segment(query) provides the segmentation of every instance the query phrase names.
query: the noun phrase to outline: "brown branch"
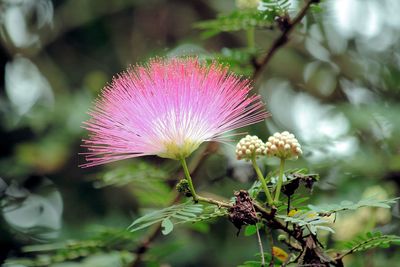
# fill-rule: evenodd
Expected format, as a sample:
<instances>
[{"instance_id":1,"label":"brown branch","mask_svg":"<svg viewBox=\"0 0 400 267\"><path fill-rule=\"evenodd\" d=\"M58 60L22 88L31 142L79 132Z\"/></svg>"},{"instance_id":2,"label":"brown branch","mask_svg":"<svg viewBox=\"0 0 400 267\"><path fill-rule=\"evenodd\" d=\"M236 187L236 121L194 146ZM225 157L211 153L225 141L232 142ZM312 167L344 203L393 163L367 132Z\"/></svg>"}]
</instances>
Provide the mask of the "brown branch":
<instances>
[{"instance_id":1,"label":"brown branch","mask_svg":"<svg viewBox=\"0 0 400 267\"><path fill-rule=\"evenodd\" d=\"M295 18L291 22L288 17L283 17L279 25L282 31L278 38L274 41L271 47L266 54L262 59L258 61L254 60L253 64L255 68L252 78L254 80L256 80L262 72L265 67L270 61L273 56L277 51L280 48L286 44L289 40L289 36L297 24L299 24L306 14L310 7L314 3L319 3L321 0L307 0L305 5L299 12Z\"/></svg>"}]
</instances>

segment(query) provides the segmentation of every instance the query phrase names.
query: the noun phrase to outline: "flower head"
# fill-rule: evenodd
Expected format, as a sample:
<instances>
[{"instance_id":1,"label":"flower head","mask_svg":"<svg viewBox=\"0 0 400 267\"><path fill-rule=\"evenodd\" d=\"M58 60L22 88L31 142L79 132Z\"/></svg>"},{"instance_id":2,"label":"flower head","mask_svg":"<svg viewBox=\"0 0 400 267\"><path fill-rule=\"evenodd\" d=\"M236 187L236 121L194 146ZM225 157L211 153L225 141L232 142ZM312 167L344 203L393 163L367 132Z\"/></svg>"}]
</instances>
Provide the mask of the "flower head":
<instances>
[{"instance_id":1,"label":"flower head","mask_svg":"<svg viewBox=\"0 0 400 267\"><path fill-rule=\"evenodd\" d=\"M271 156L275 156L284 159L297 159L302 153L301 147L298 141L292 133L285 131L281 133L276 133L268 138L268 140L265 145L266 145L265 154Z\"/></svg>"},{"instance_id":2,"label":"flower head","mask_svg":"<svg viewBox=\"0 0 400 267\"><path fill-rule=\"evenodd\" d=\"M148 155L156 155L167 158L180 159L187 157L202 143L206 141L221 141L225 132L261 121L268 116L258 95L248 96L251 86L249 80L243 79L229 73L227 68L215 63L208 66L202 64L195 58L183 59L154 59L147 65L134 67L116 77L110 85L106 86L90 112L91 118L83 125L90 133L89 138L83 141L83 146L88 148L86 155L87 163L81 167L88 167L123 159Z\"/></svg>"},{"instance_id":3,"label":"flower head","mask_svg":"<svg viewBox=\"0 0 400 267\"><path fill-rule=\"evenodd\" d=\"M247 135L246 137L242 138L239 142L236 147L236 155L238 160L244 159L249 160L250 160L254 157L258 157L259 156L264 155L266 147L262 140L257 137L258 136L253 136Z\"/></svg>"}]
</instances>

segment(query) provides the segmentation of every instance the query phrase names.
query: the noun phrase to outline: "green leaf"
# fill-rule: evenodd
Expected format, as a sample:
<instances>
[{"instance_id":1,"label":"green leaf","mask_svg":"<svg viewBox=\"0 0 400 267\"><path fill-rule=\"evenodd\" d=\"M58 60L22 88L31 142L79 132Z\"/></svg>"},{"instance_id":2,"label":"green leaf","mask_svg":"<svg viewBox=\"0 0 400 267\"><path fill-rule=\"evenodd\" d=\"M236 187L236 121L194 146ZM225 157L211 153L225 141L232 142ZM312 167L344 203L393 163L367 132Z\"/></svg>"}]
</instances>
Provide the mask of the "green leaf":
<instances>
[{"instance_id":1,"label":"green leaf","mask_svg":"<svg viewBox=\"0 0 400 267\"><path fill-rule=\"evenodd\" d=\"M195 24L194 27L198 29L204 30L203 37L208 38L213 36L221 32L230 32L249 29L254 28L270 28L273 22L273 18L266 17L265 13L257 10L238 10L226 15L219 15L216 19L204 21Z\"/></svg>"},{"instance_id":2,"label":"green leaf","mask_svg":"<svg viewBox=\"0 0 400 267\"><path fill-rule=\"evenodd\" d=\"M311 233L315 235L317 234L317 230L323 230L333 232L335 231L329 227L324 224L326 224L332 223L329 219L324 216L319 216L316 212L312 211L300 211L293 216L292 217L284 215L277 215L275 216L281 219L282 219L286 222L292 223L297 225L303 228L304 229L308 229Z\"/></svg>"},{"instance_id":3,"label":"green leaf","mask_svg":"<svg viewBox=\"0 0 400 267\"><path fill-rule=\"evenodd\" d=\"M169 176L169 172L164 168L156 167L152 164L142 160L137 159L127 165L123 165L118 168L98 174L93 178L95 188L101 188L110 186L119 187L129 185L132 192L141 203L140 204L144 206L162 206L171 199L172 193L170 187L166 182L166 180Z\"/></svg>"},{"instance_id":4,"label":"green leaf","mask_svg":"<svg viewBox=\"0 0 400 267\"><path fill-rule=\"evenodd\" d=\"M249 225L245 227L244 235L246 236L250 236L254 235L257 231L257 227L254 225Z\"/></svg>"},{"instance_id":5,"label":"green leaf","mask_svg":"<svg viewBox=\"0 0 400 267\"><path fill-rule=\"evenodd\" d=\"M152 182L161 180L165 180L169 175L167 171L161 168L155 168L155 166L145 161L139 160L135 160L133 164L125 165L122 166L113 170L101 173L95 177L94 186L97 188L102 188L108 186L124 186L130 183L141 183L145 181L150 181Z\"/></svg>"},{"instance_id":6,"label":"green leaf","mask_svg":"<svg viewBox=\"0 0 400 267\"><path fill-rule=\"evenodd\" d=\"M262 11L265 17L266 18L271 20L276 18L277 17L283 16L288 13L291 7L291 3L290 0L262 0L259 5L259 10Z\"/></svg>"},{"instance_id":7,"label":"green leaf","mask_svg":"<svg viewBox=\"0 0 400 267\"><path fill-rule=\"evenodd\" d=\"M379 232L369 232L362 235L357 236L356 238L351 241L345 242L340 245L339 249L345 250L344 255L353 254L351 253L359 252L379 247L383 248L387 248L391 245L400 245L400 236L392 235L383 235Z\"/></svg>"},{"instance_id":8,"label":"green leaf","mask_svg":"<svg viewBox=\"0 0 400 267\"><path fill-rule=\"evenodd\" d=\"M369 198L365 199L363 199L356 203L349 201L343 201L339 204L329 204L316 206L314 205L308 205L309 209L313 211L320 213L326 214L330 214L342 211L349 210L355 210L359 208L366 207L371 207L390 208L390 204L395 204L396 202L399 198L390 199L386 200L381 200Z\"/></svg>"},{"instance_id":9,"label":"green leaf","mask_svg":"<svg viewBox=\"0 0 400 267\"><path fill-rule=\"evenodd\" d=\"M163 234L169 234L173 229L173 225L185 223L194 223L207 220L218 217L227 215L227 208L220 208L213 205L205 206L202 204L195 204L191 201L188 202L171 206L160 210L154 211L143 216L135 220L128 228L132 232L134 232L145 228L157 223L161 223L164 228Z\"/></svg>"},{"instance_id":10,"label":"green leaf","mask_svg":"<svg viewBox=\"0 0 400 267\"><path fill-rule=\"evenodd\" d=\"M23 247L21 252L28 254L26 258L21 256L17 259L8 259L6 266L24 265L25 266L55 266L57 262L72 261L76 259L82 259L82 262L89 261L92 256L104 253L111 254L116 253L127 257L130 262L132 259L130 253L126 254L125 252L130 251L133 247L137 247L139 239L137 233L132 233L125 230L127 229L105 228L102 227L96 234L89 239L81 240L67 240L69 241L50 244L32 245ZM90 262L86 266L100 266Z\"/></svg>"},{"instance_id":11,"label":"green leaf","mask_svg":"<svg viewBox=\"0 0 400 267\"><path fill-rule=\"evenodd\" d=\"M170 233L170 231L171 233L174 227L172 221L168 218L167 218L162 221L161 226L163 227L162 234L166 235Z\"/></svg>"}]
</instances>

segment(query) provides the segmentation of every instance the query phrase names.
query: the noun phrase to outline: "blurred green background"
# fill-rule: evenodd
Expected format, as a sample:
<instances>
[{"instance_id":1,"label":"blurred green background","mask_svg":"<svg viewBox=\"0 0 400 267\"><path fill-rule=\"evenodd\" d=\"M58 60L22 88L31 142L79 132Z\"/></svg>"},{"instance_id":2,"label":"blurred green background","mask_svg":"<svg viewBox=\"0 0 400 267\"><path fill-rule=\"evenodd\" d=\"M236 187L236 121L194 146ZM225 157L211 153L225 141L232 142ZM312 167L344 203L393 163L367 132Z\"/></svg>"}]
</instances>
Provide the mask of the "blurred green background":
<instances>
[{"instance_id":1,"label":"blurred green background","mask_svg":"<svg viewBox=\"0 0 400 267\"><path fill-rule=\"evenodd\" d=\"M80 144L86 134L80 124L89 117L86 112L102 88L116 73L156 55L166 57L194 55L207 59L216 58L231 65L233 71L249 75L254 71L250 59L241 49L247 47L246 32L233 29L207 38L195 24L243 8L243 3L258 1L203 0L0 0L0 178L0 192L2 212L0 227L0 261L25 257L36 260L37 264L57 266L129 266L134 261L136 244L147 235L146 231L128 235L124 229L145 210L167 206L174 198L173 187L177 178L173 175L179 168L179 163L151 157L129 160L87 169L77 167L83 160ZM384 198L399 196L400 174L400 2L396 0L325 0L319 12L311 11L291 36L288 44L279 50L255 82L255 91L261 94L272 117L245 130L264 139L276 131L289 130L297 136L305 152L301 160L289 163L289 167L307 167L310 171L320 173L321 179L313 193L313 203L337 203L344 199L355 200L368 195L378 195ZM258 250L255 237L236 236L236 228L226 220L220 219L210 224L186 225L178 228L170 235L157 237L140 266L234 266L253 257ZM255 176L248 164L235 160L233 146L217 144L210 147L203 146L192 158L191 165L195 166L194 179L199 191L231 198L233 191L250 187ZM400 234L398 204L390 211L365 209L339 217L336 224L337 240L347 240L361 232L376 228L385 233ZM356 254L348 259L349 266L396 266L400 256L396 248L369 251L368 258ZM57 264L45 257L38 258L24 246L47 244L53 249L66 240L74 240L86 249L61 254ZM255 30L255 56L260 57L270 46L280 30L266 28ZM117 244L95 249L97 241L115 237ZM293 1L291 12L295 14L304 1ZM270 160L263 162L268 170L275 168L278 162ZM79 240L94 242L85 247ZM326 237L331 245L337 241L331 237ZM27 266L22 263L8 266Z\"/></svg>"}]
</instances>

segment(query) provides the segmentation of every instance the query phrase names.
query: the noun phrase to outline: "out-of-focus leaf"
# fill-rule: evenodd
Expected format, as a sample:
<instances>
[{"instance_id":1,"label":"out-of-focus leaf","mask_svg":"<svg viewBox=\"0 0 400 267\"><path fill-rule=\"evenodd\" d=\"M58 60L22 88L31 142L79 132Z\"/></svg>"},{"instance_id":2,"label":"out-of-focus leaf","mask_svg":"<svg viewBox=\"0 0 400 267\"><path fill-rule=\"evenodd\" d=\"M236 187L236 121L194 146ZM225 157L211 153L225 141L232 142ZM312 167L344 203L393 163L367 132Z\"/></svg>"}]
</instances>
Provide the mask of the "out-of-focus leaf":
<instances>
[{"instance_id":1,"label":"out-of-focus leaf","mask_svg":"<svg viewBox=\"0 0 400 267\"><path fill-rule=\"evenodd\" d=\"M118 168L100 174L95 176L94 186L98 188L109 186L117 186L117 187L129 185L133 193L143 205L161 206L170 201L171 197L173 193L170 187L166 182L166 180L169 176L169 172L162 166L156 166L153 164L140 160L136 160L127 165L123 165Z\"/></svg>"},{"instance_id":2,"label":"out-of-focus leaf","mask_svg":"<svg viewBox=\"0 0 400 267\"><path fill-rule=\"evenodd\" d=\"M379 232L368 232L365 234L357 236L354 240L342 243L339 247L339 250L345 250L342 254L351 254L355 252L359 252L379 247L386 248L393 244L394 245L400 245L400 236L394 235L383 235Z\"/></svg>"},{"instance_id":3,"label":"out-of-focus leaf","mask_svg":"<svg viewBox=\"0 0 400 267\"><path fill-rule=\"evenodd\" d=\"M103 228L90 239L80 240L69 240L65 242L45 244L27 246L23 247L22 252L29 257L21 257L17 259L10 258L7 262L5 266L14 266L17 264L21 264L25 266L67 266L77 264L76 266L104 266L102 265L91 265L97 262L97 255L110 255L110 260L112 259L117 260L117 255L121 256L120 260L122 265L110 265L113 266L124 266L133 260L133 255L129 252L133 247L137 246L138 241L138 237L136 233L131 233L125 229ZM82 262L71 262L74 260L83 258Z\"/></svg>"},{"instance_id":4,"label":"out-of-focus leaf","mask_svg":"<svg viewBox=\"0 0 400 267\"><path fill-rule=\"evenodd\" d=\"M127 184L131 183L148 181L152 182L168 178L168 172L162 168L154 166L154 165L144 161L139 160L135 160L134 162L129 164L98 175L96 176L96 180L94 184L97 188L100 188L108 186L124 186Z\"/></svg>"},{"instance_id":5,"label":"out-of-focus leaf","mask_svg":"<svg viewBox=\"0 0 400 267\"><path fill-rule=\"evenodd\" d=\"M271 20L267 19L264 13L257 10L241 10L239 11L235 11L227 15L221 15L216 18L217 19L204 21L195 24L194 27L199 29L204 30L203 37L208 38L213 36L221 32L229 32L249 29L254 27L259 28L267 28L271 27Z\"/></svg>"}]
</instances>

